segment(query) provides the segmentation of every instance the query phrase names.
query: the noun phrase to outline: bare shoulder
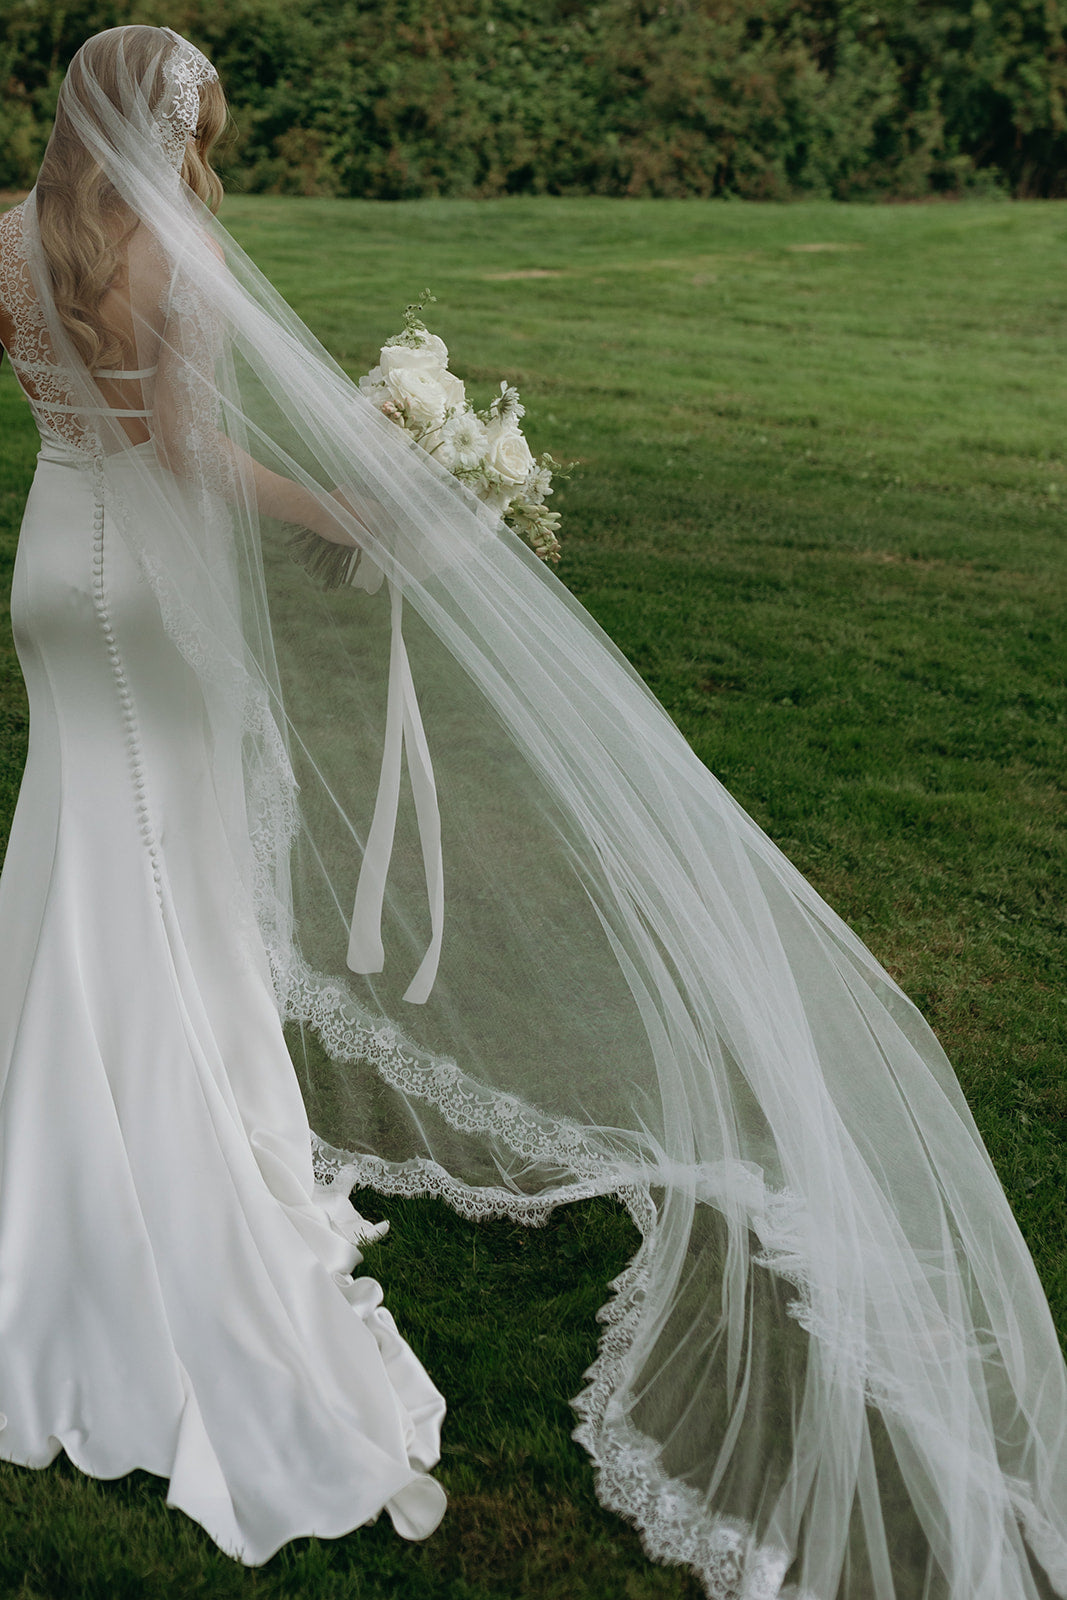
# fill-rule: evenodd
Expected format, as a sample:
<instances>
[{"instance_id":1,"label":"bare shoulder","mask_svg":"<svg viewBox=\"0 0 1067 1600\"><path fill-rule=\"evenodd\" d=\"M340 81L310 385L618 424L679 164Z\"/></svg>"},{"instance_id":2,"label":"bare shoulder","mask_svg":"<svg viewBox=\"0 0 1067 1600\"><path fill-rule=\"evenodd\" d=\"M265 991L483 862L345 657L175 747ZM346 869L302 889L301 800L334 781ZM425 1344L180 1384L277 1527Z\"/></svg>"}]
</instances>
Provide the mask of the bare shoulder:
<instances>
[{"instance_id":1,"label":"bare shoulder","mask_svg":"<svg viewBox=\"0 0 1067 1600\"><path fill-rule=\"evenodd\" d=\"M164 293L176 274L176 270L180 272L183 265L182 252L162 246L147 228L141 227L132 235L127 248L127 259L131 280L135 279L150 291ZM224 251L215 239L198 229L195 236L198 243L206 246L221 263L225 261Z\"/></svg>"},{"instance_id":2,"label":"bare shoulder","mask_svg":"<svg viewBox=\"0 0 1067 1600\"><path fill-rule=\"evenodd\" d=\"M126 243L124 248L125 266L131 281L137 280L151 289L164 283L169 272L167 256L147 227L138 226Z\"/></svg>"}]
</instances>

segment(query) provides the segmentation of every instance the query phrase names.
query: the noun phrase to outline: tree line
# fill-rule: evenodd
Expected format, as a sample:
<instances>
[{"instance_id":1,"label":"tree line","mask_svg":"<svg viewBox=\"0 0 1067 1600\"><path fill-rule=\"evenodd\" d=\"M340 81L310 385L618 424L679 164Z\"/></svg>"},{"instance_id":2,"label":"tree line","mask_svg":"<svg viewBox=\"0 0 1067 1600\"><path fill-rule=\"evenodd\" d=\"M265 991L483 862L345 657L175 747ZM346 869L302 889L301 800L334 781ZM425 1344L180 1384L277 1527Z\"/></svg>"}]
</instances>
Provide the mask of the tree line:
<instances>
[{"instance_id":1,"label":"tree line","mask_svg":"<svg viewBox=\"0 0 1067 1600\"><path fill-rule=\"evenodd\" d=\"M164 22L196 41L218 65L235 123L220 162L228 187L254 192L399 198L514 194L861 198L997 191L1020 197L1067 194L1067 0L599 0L221 0L172 0L168 5L119 0L6 0L0 20L0 186L31 185L48 134L62 73L79 42L96 30L127 22Z\"/></svg>"}]
</instances>

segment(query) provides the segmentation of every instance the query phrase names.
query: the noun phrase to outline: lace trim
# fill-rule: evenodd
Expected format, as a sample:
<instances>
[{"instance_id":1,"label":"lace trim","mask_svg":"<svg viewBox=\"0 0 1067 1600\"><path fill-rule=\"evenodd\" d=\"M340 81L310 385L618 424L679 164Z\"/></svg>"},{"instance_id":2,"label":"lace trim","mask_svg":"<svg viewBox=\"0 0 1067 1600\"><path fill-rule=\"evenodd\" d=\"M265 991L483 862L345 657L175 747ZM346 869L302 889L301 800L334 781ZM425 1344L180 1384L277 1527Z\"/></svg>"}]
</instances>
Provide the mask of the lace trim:
<instances>
[{"instance_id":1,"label":"lace trim","mask_svg":"<svg viewBox=\"0 0 1067 1600\"><path fill-rule=\"evenodd\" d=\"M612 1176L620 1183L626 1170L617 1153L588 1137L584 1128L568 1119L551 1117L514 1095L496 1091L463 1072L454 1059L434 1055L418 1046L393 1024L369 1011L337 982L321 977L288 946L268 945L276 995L286 1020L303 1022L313 1027L329 1055L339 1061L370 1064L392 1087L433 1105L457 1131L494 1136L513 1152L529 1162L554 1164L582 1179L597 1179L607 1186L597 1192L609 1192Z\"/></svg>"},{"instance_id":2,"label":"lace trim","mask_svg":"<svg viewBox=\"0 0 1067 1600\"><path fill-rule=\"evenodd\" d=\"M92 459L102 450L98 435L81 421L70 390L68 373L56 362L43 312L34 292L24 244L22 204L8 210L0 220L0 301L10 314L14 328L10 353L13 363L33 371L34 394L23 388L42 433L49 433Z\"/></svg>"},{"instance_id":3,"label":"lace trim","mask_svg":"<svg viewBox=\"0 0 1067 1600\"><path fill-rule=\"evenodd\" d=\"M792 1557L788 1550L758 1541L753 1529L738 1519L709 1513L705 1500L695 1490L664 1472L659 1447L619 1416L608 1420L615 1396L626 1381L627 1362L638 1331L655 1249L655 1231L648 1231L630 1265L609 1285L614 1295L596 1314L605 1327L594 1363L586 1372L587 1386L570 1404L583 1419L571 1434L586 1449L593 1462L597 1495L604 1506L636 1526L644 1550L654 1562L693 1567L711 1600L819 1600L814 1594L783 1585ZM753 1176L741 1168L724 1166L723 1173L732 1187L739 1179L742 1190ZM763 1195L787 1211L794 1210L791 1195Z\"/></svg>"},{"instance_id":4,"label":"lace trim","mask_svg":"<svg viewBox=\"0 0 1067 1600\"><path fill-rule=\"evenodd\" d=\"M593 1461L596 1491L601 1503L636 1526L647 1554L657 1562L691 1566L700 1577L711 1600L816 1600L816 1596L782 1586L791 1558L787 1552L759 1542L740 1520L710 1515L697 1493L667 1476L660 1465L658 1448L624 1421L606 1421L615 1396L624 1380L626 1363L637 1332L655 1244L656 1209L647 1190L638 1185L591 1179L532 1196L497 1187L474 1188L457 1180L440 1165L423 1157L395 1164L374 1156L340 1151L313 1134L313 1161L317 1181L370 1187L380 1194L442 1198L470 1221L503 1216L529 1226L542 1226L557 1205L610 1192L622 1200L644 1237L630 1265L609 1284L614 1296L596 1315L606 1328L599 1341L597 1358L584 1375L588 1384L570 1405L584 1420L571 1432Z\"/></svg>"},{"instance_id":5,"label":"lace trim","mask_svg":"<svg viewBox=\"0 0 1067 1600\"><path fill-rule=\"evenodd\" d=\"M457 1213L472 1221L504 1217L530 1227L543 1227L558 1206L602 1195L618 1195L639 1228L651 1231L655 1225L655 1210L648 1192L635 1185L621 1185L606 1178L585 1180L529 1195L514 1189L495 1186L475 1187L462 1182L433 1160L419 1157L397 1164L372 1155L338 1150L313 1133L313 1164L316 1180L328 1184L349 1181L351 1188L368 1186L378 1193L413 1198L431 1196L445 1200Z\"/></svg>"},{"instance_id":6,"label":"lace trim","mask_svg":"<svg viewBox=\"0 0 1067 1600\"><path fill-rule=\"evenodd\" d=\"M617 1413L616 1397L627 1381L629 1357L639 1330L656 1247L657 1213L648 1188L604 1167L599 1174L534 1196L497 1186L466 1185L431 1159L417 1158L399 1163L337 1149L313 1134L313 1161L318 1181L370 1187L380 1194L440 1197L470 1221L503 1216L528 1226L542 1226L557 1205L608 1193L620 1198L643 1237L635 1257L609 1287L613 1296L596 1314L603 1327L596 1359L584 1375L587 1384L570 1404L581 1419L571 1435L590 1455L600 1503L634 1525L651 1560L693 1568L711 1600L826 1600L786 1582L791 1552L758 1539L753 1529L738 1519L712 1514L698 1492L663 1471L660 1448ZM796 1194L768 1190L755 1170L740 1163L727 1163L711 1171L696 1198L725 1208L742 1207L764 1247L752 1262L806 1287L798 1239L808 1215ZM813 1337L833 1351L838 1373L862 1388L869 1403L882 1410L907 1408L884 1376L873 1374L851 1356L838 1331L813 1315L810 1300L797 1299L786 1308ZM1008 1480L1010 1502L1034 1552L1058 1593L1067 1593L1067 1545L1034 1500L1029 1484ZM507 1143L507 1130L483 1111L482 1121ZM403 1066L393 1062L390 1081L403 1074ZM418 1093L418 1080L396 1085ZM551 1140L536 1153L552 1154ZM527 1141L523 1153L533 1153L533 1139ZM446 1104L439 1107L453 1121Z\"/></svg>"},{"instance_id":7,"label":"lace trim","mask_svg":"<svg viewBox=\"0 0 1067 1600\"><path fill-rule=\"evenodd\" d=\"M789 1553L771 1544L760 1544L752 1529L738 1519L708 1515L703 1499L687 1486L669 1478L660 1467L656 1448L627 1428L605 1429L594 1439L586 1423L572 1433L593 1458L596 1493L603 1505L635 1526L647 1555L657 1563L689 1566L697 1573L710 1600L827 1600L792 1585L782 1587L792 1559Z\"/></svg>"},{"instance_id":8,"label":"lace trim","mask_svg":"<svg viewBox=\"0 0 1067 1600\"><path fill-rule=\"evenodd\" d=\"M609 1284L614 1296L596 1315L605 1326L584 1390L570 1403L583 1420L571 1434L592 1458L597 1496L607 1508L633 1522L652 1560L694 1567L712 1600L816 1600L815 1596L781 1588L792 1556L777 1547L759 1544L752 1531L735 1519L711 1515L696 1492L663 1473L658 1447L624 1420L608 1420L639 1328L659 1223L649 1189L622 1176L573 1124L544 1118L515 1097L494 1093L467 1076L450 1060L428 1057L390 1025L355 1028L340 1021L346 1002L337 988L318 987L309 973L290 997L290 1015L312 1023L330 1054L340 1059L366 1059L393 1086L434 1104L456 1129L489 1133L526 1159L556 1161L588 1176L553 1191L530 1196L499 1187L472 1188L426 1157L399 1163L339 1150L313 1135L313 1160L318 1181L364 1183L381 1194L438 1195L471 1220L502 1215L530 1226L542 1225L556 1205L598 1194L614 1194L624 1203L643 1237L641 1247L627 1268ZM723 1170L717 1192L729 1188L736 1200L756 1186L755 1174L741 1167ZM770 1210L779 1202L784 1215L796 1209L791 1196L772 1196Z\"/></svg>"}]
</instances>

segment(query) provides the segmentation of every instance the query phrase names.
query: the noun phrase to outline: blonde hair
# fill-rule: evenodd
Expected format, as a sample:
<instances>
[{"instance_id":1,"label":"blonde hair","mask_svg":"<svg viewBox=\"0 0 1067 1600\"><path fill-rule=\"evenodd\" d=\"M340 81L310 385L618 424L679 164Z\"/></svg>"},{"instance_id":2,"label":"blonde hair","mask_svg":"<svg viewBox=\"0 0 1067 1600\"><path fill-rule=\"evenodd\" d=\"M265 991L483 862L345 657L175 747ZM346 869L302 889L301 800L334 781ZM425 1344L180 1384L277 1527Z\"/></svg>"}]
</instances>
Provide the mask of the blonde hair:
<instances>
[{"instance_id":1,"label":"blonde hair","mask_svg":"<svg viewBox=\"0 0 1067 1600\"><path fill-rule=\"evenodd\" d=\"M138 82L151 110L158 106L166 90L163 67L174 41L160 28L132 25L108 30L89 38L74 57L60 92L55 122L36 183L37 209L42 246L48 263L57 313L88 369L125 365L131 354L120 335L100 323L99 306L114 277L119 252L136 227L123 201L72 124L64 99L82 89L87 72L121 112L120 59ZM224 187L209 162L211 150L226 126L229 112L220 82L214 78L200 86L199 113L192 146L186 152L181 170L182 179L214 213L221 202Z\"/></svg>"}]
</instances>

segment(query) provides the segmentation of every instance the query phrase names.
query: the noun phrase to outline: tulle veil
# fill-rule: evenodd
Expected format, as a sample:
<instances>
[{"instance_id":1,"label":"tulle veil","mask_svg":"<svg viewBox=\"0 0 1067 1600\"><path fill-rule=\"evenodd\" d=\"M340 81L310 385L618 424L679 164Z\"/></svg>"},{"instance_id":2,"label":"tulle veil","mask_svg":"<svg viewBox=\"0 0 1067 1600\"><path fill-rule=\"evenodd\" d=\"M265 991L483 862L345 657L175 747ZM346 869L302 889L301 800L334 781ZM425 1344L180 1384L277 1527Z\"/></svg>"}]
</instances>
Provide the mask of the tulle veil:
<instances>
[{"instance_id":1,"label":"tulle veil","mask_svg":"<svg viewBox=\"0 0 1067 1600\"><path fill-rule=\"evenodd\" d=\"M46 425L85 447L103 505L145 573L167 629L198 676L212 740L214 785L242 886L231 925L255 962L265 950L313 1125L321 1181L444 1199L470 1217L505 1215L533 1225L573 1197L618 1195L643 1239L603 1310L599 1354L574 1405L603 1503L635 1522L653 1558L692 1566L713 1600L1026 1600L1067 1591L1067 1372L1040 1282L950 1066L928 1026L894 981L697 759L654 696L568 590L510 531L371 406L179 177L167 137L196 59L175 35L157 29L151 72L128 66L120 38L118 93L101 85L86 54L63 88L69 121L140 226L129 278L140 386L154 441L135 445L56 312L32 194L21 211L27 282L43 321L35 406ZM353 583L325 591L295 557L284 495L264 492L268 468L363 550Z\"/></svg>"}]
</instances>

